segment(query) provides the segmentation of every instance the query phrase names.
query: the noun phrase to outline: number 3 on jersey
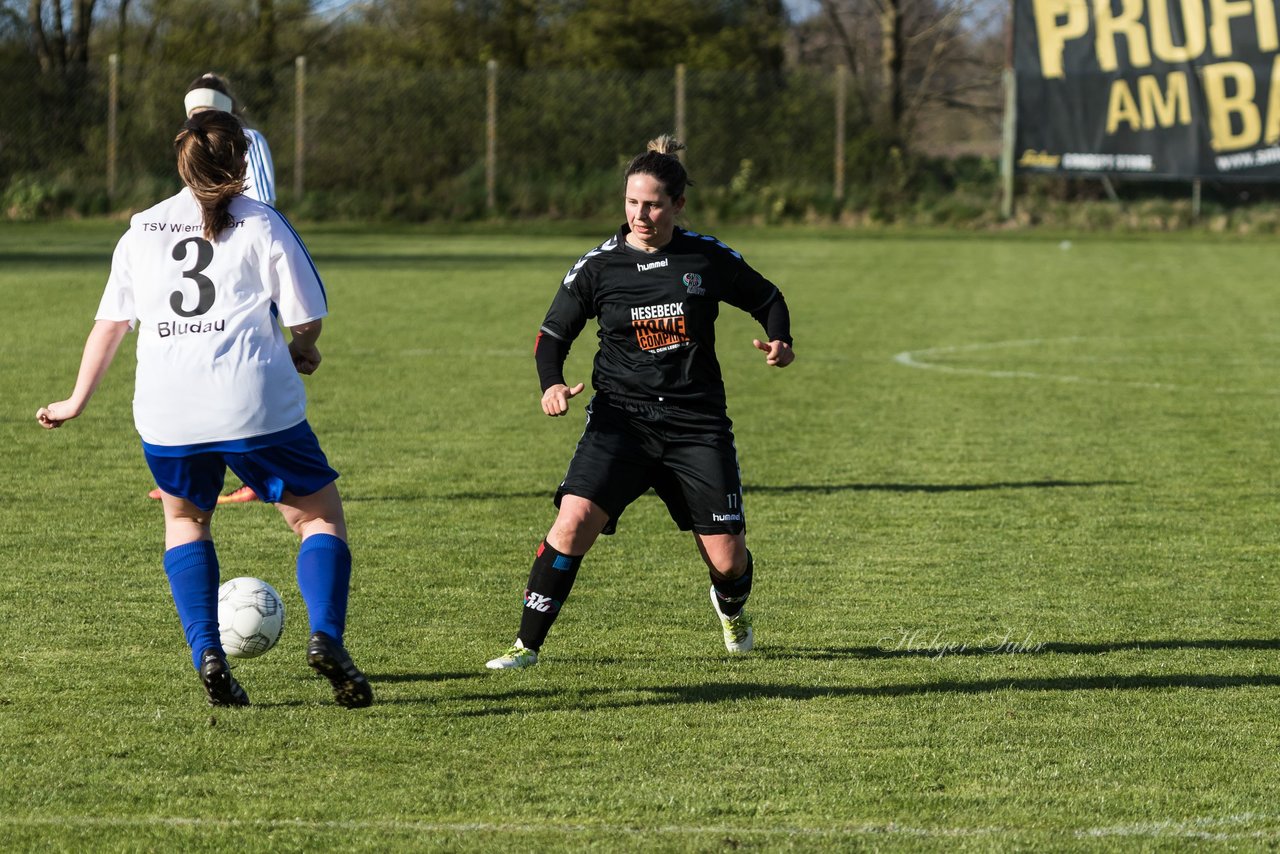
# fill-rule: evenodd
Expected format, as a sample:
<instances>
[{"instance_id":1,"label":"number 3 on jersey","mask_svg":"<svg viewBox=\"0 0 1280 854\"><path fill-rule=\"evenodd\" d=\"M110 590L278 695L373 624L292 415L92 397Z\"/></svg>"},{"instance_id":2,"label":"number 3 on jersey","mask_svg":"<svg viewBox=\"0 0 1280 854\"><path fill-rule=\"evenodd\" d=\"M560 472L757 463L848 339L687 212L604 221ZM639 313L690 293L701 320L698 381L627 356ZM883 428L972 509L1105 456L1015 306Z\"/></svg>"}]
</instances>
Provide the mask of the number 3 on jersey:
<instances>
[{"instance_id":1,"label":"number 3 on jersey","mask_svg":"<svg viewBox=\"0 0 1280 854\"><path fill-rule=\"evenodd\" d=\"M170 306L175 313L183 317L195 317L206 313L212 308L216 293L214 283L202 273L213 260L213 249L211 244L203 238L192 237L180 241L173 247L172 254L173 259L179 261L187 261L189 255L188 244L194 244L195 250L194 265L182 272L183 277L192 280L196 285L198 292L198 301L193 309L187 310L183 308L184 296L182 290L175 290L170 297Z\"/></svg>"}]
</instances>

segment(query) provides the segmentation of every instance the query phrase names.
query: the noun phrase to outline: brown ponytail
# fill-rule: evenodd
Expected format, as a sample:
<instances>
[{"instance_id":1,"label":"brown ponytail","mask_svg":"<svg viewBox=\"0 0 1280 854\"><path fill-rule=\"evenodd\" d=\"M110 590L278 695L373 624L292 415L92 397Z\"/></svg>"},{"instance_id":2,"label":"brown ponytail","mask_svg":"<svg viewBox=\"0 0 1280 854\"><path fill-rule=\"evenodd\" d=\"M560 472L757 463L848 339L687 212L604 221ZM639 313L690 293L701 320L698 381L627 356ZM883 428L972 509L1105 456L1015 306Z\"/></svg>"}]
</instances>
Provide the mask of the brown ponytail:
<instances>
[{"instance_id":1,"label":"brown ponytail","mask_svg":"<svg viewBox=\"0 0 1280 854\"><path fill-rule=\"evenodd\" d=\"M234 225L234 219L229 212L230 200L245 190L246 158L248 143L240 120L230 113L213 110L201 110L188 119L174 141L179 174L202 208L203 234L207 240L216 241L222 231Z\"/></svg>"}]
</instances>

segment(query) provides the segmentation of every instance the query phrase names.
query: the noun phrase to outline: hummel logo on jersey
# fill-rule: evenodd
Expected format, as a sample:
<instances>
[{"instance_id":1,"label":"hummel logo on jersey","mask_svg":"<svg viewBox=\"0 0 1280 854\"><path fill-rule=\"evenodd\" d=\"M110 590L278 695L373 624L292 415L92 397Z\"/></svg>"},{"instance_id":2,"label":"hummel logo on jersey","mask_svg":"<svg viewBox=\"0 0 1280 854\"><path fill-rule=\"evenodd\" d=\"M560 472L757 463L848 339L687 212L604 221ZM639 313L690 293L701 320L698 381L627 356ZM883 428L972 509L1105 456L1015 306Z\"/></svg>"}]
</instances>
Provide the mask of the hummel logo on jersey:
<instances>
[{"instance_id":1,"label":"hummel logo on jersey","mask_svg":"<svg viewBox=\"0 0 1280 854\"><path fill-rule=\"evenodd\" d=\"M559 609L559 603L552 599L548 596L530 591L526 591L525 602L526 607L541 613L545 613Z\"/></svg>"},{"instance_id":2,"label":"hummel logo on jersey","mask_svg":"<svg viewBox=\"0 0 1280 854\"><path fill-rule=\"evenodd\" d=\"M642 264L637 262L637 269L639 272L643 272L654 269L667 267L670 260L665 258L658 261Z\"/></svg>"}]
</instances>

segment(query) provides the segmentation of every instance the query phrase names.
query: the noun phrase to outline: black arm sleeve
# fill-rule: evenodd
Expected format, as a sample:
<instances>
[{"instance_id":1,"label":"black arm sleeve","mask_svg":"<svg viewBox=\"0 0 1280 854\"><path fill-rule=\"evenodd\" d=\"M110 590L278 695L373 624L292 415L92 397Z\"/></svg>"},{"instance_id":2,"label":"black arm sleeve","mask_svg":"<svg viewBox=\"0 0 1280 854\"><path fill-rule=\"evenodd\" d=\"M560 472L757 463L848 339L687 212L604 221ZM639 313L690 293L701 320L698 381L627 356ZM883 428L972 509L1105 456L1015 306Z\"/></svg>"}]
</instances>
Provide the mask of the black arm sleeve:
<instances>
[{"instance_id":1,"label":"black arm sleeve","mask_svg":"<svg viewBox=\"0 0 1280 854\"><path fill-rule=\"evenodd\" d=\"M535 342L535 360L542 392L554 385L565 384L563 368L571 347L571 342L561 340L541 330Z\"/></svg>"},{"instance_id":2,"label":"black arm sleeve","mask_svg":"<svg viewBox=\"0 0 1280 854\"><path fill-rule=\"evenodd\" d=\"M777 296L761 309L751 314L764 329L769 340L780 340L789 345L793 344L790 329L790 320L789 311L782 293L778 292Z\"/></svg>"}]
</instances>

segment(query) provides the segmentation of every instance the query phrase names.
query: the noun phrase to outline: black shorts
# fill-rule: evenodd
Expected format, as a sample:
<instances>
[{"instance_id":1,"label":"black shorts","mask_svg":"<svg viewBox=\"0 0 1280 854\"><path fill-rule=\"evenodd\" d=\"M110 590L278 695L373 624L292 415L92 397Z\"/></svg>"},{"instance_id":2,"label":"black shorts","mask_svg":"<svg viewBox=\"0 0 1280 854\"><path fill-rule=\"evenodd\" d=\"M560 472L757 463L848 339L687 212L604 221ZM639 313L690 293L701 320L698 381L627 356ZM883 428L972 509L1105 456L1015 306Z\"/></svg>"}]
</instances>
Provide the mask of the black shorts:
<instances>
[{"instance_id":1,"label":"black shorts","mask_svg":"<svg viewBox=\"0 0 1280 854\"><path fill-rule=\"evenodd\" d=\"M613 534L620 514L634 501L652 487L662 500L679 529L704 534L740 534L746 530L740 476L731 422L724 414L704 413L664 404L636 404L597 397L587 406L587 426L554 499L557 507L565 494L586 498L604 509L611 518L602 533Z\"/></svg>"}]
</instances>

